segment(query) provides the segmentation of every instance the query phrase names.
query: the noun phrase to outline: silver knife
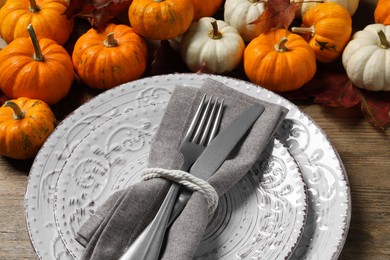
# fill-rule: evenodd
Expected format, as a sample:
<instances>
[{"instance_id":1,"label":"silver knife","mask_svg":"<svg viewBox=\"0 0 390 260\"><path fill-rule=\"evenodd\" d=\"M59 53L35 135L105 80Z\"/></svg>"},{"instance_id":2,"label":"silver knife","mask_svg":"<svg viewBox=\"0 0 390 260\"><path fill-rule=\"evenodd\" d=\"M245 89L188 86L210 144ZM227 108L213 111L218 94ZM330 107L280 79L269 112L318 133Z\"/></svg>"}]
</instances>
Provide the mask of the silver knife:
<instances>
[{"instance_id":1,"label":"silver knife","mask_svg":"<svg viewBox=\"0 0 390 260\"><path fill-rule=\"evenodd\" d=\"M192 166L190 170L191 174L199 178L206 180L214 174L222 164L233 149L241 139L245 135L256 120L264 111L264 107L259 105L255 105L246 110L225 128L211 141L209 145ZM193 192L183 186L180 191L178 198L176 200L175 205L170 217L168 225L171 225L183 209L192 195Z\"/></svg>"},{"instance_id":2,"label":"silver knife","mask_svg":"<svg viewBox=\"0 0 390 260\"><path fill-rule=\"evenodd\" d=\"M248 131L263 112L264 111L264 107L260 105L254 105L242 113L226 127L213 139L190 169L190 173L199 178L206 179L210 177L222 164L233 149ZM154 240L149 243L145 244L143 239L145 234L150 226L148 226L139 236L120 258L120 260L157 260L158 258L163 241ZM176 214L176 216L181 212L191 195L190 191L188 198L177 201L180 205L175 207L172 215Z\"/></svg>"}]
</instances>

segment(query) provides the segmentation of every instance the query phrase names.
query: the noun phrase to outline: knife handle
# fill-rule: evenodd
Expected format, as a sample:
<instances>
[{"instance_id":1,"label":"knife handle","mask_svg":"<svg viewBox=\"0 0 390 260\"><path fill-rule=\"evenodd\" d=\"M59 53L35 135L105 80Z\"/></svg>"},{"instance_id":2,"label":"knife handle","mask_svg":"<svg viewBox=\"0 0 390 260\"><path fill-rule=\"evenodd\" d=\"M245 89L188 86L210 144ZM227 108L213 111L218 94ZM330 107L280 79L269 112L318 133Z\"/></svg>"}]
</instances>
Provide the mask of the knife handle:
<instances>
[{"instance_id":1,"label":"knife handle","mask_svg":"<svg viewBox=\"0 0 390 260\"><path fill-rule=\"evenodd\" d=\"M173 208L181 185L173 182L162 204L155 217L152 221L137 238L130 246L120 258L119 260L154 260L158 259L163 241L170 217Z\"/></svg>"}]
</instances>

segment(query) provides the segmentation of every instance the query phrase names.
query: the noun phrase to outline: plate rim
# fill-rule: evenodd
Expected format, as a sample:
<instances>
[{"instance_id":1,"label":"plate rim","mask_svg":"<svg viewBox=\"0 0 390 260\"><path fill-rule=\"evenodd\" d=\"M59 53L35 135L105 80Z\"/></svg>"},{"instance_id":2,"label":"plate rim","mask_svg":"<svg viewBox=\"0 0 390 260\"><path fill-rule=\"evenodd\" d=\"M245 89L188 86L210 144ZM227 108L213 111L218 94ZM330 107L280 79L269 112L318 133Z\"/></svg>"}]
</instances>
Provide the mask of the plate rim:
<instances>
[{"instance_id":1,"label":"plate rim","mask_svg":"<svg viewBox=\"0 0 390 260\"><path fill-rule=\"evenodd\" d=\"M73 111L63 119L61 121L56 127L56 128L47 139L54 138L54 136L65 123L75 114L80 113L81 110L95 99L100 98L104 95L110 95L110 93L116 89L121 88L129 84L134 84L135 82L152 81L157 78L175 77L199 77L199 81L209 77L218 80L223 83L226 83L226 80L238 82L242 84L261 89L264 93L268 93L268 95L273 95L279 99L283 100L309 120L321 133L331 147L333 152L337 157L345 183L346 191L347 208L345 213L345 224L342 230L341 238L336 250L333 252L332 259L336 258L340 255L346 240L350 225L351 217L351 199L349 179L347 173L340 156L331 140L329 138L319 125L313 119L296 105L280 95L250 82L241 79L225 76L210 74L182 73L177 73L173 74L170 74L147 77L123 84L99 94L93 97L85 103ZM25 219L28 229L29 237L35 251L37 253L30 231L30 224L28 218L28 188L31 181L31 177L34 170L34 166L37 162L43 152L46 142L45 143L40 150L34 160L30 170L24 200L24 205Z\"/></svg>"}]
</instances>

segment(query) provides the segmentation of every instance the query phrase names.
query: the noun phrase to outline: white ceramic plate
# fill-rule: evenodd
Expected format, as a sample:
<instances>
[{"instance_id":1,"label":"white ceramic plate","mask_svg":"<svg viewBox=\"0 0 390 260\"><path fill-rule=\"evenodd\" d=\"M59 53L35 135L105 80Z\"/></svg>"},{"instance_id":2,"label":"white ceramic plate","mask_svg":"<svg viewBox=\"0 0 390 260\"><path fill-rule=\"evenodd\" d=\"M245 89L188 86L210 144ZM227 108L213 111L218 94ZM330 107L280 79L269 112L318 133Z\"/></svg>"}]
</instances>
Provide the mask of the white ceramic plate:
<instances>
[{"instance_id":1,"label":"white ceramic plate","mask_svg":"<svg viewBox=\"0 0 390 260\"><path fill-rule=\"evenodd\" d=\"M219 206L210 223L203 240L196 255L196 259L236 259L236 255L244 255L250 258L266 257L266 259L277 259L281 256L289 256L292 252L301 236L304 226L307 206L305 185L296 163L285 147L280 142L276 141L253 168L235 187L221 198ZM118 114L97 127L86 136L82 140L67 158L67 161L60 172L56 187L54 207L54 216L60 236L71 256L76 259L81 259L83 247L74 240L75 233L92 212L114 192L140 180L140 173L147 163L150 140L159 124L166 105L151 105L141 108L127 109L125 113Z\"/></svg>"},{"instance_id":2,"label":"white ceramic plate","mask_svg":"<svg viewBox=\"0 0 390 260\"><path fill-rule=\"evenodd\" d=\"M283 105L290 110L285 121L277 134L278 140L270 153L272 157L264 174L249 173L222 201L215 218L211 223L197 254L198 259L250 259L255 256L270 259L296 258L309 259L337 259L345 240L350 220L350 196L347 177L337 153L326 136L314 122L290 102L271 92L244 81L214 75L176 74L142 79L105 92L79 108L59 125L38 154L31 170L25 198L26 220L33 245L40 259L78 259L83 250L73 239L73 234L88 216L90 210L94 210L111 192L137 181L137 173L145 167L150 139L157 128L165 105L169 100L173 88L178 85L200 87L206 78L210 77L247 94L266 101ZM119 137L131 155L132 161L127 161L122 155L114 151ZM308 190L308 219L301 239L306 210L304 181ZM93 180L86 178L88 171L96 176ZM218 239L235 236L240 236L238 240ZM130 126L131 130L121 131L123 125ZM229 216L230 224L225 226L225 216ZM295 160L301 171L296 170Z\"/></svg>"}]
</instances>

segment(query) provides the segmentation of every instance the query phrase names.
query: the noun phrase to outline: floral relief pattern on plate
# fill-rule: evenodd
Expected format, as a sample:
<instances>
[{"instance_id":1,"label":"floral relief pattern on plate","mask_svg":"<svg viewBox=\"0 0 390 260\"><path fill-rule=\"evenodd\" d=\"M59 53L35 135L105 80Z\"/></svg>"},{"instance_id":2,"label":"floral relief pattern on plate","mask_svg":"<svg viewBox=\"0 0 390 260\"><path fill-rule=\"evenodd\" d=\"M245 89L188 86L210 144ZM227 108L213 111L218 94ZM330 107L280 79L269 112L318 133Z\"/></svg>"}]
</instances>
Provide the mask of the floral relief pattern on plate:
<instances>
[{"instance_id":1,"label":"floral relief pattern on plate","mask_svg":"<svg viewBox=\"0 0 390 260\"><path fill-rule=\"evenodd\" d=\"M276 139L274 144L267 149L243 179L221 198L219 206L210 223L194 259L273 259L288 258L300 239L306 219L307 198L305 184L295 161L284 146Z\"/></svg>"},{"instance_id":2,"label":"floral relief pattern on plate","mask_svg":"<svg viewBox=\"0 0 390 260\"><path fill-rule=\"evenodd\" d=\"M279 141L274 145L269 147L264 158L260 160L247 176L222 198L219 207L206 232L206 238L200 246L198 255L207 255L212 257L195 257L199 259L236 259L236 255L248 254L254 257L267 253L270 259L275 259L281 255L287 256L291 254L301 236L304 226L307 206L305 186L297 165L292 157ZM140 181L139 174L146 167L151 139L163 115L165 105L152 105L133 110L129 110L107 121L86 136L69 157L59 175L54 204L55 218L58 230L66 248L72 257L80 260L84 248L74 238L76 232L89 215L113 193L134 183ZM278 250L268 250L269 243L273 245ZM253 250L253 248L263 248L263 250ZM256 244L251 241L255 238ZM235 234L232 239L231 232Z\"/></svg>"},{"instance_id":3,"label":"floral relief pattern on plate","mask_svg":"<svg viewBox=\"0 0 390 260\"><path fill-rule=\"evenodd\" d=\"M57 225L62 226L59 220L56 225L54 209L56 195L59 200L62 187L57 184L63 181L62 172L69 160L88 135L98 130L105 123L123 114L152 106L165 105L169 100L173 88L178 85L185 86L200 87L206 78L210 77L247 94L266 101L284 106L290 110L282 126L278 131L277 138L288 151L296 162L306 184L308 201L307 222L303 231L303 236L296 247L291 258L302 259L337 259L345 242L350 220L350 196L348 179L341 161L336 151L320 128L306 115L290 102L274 93L247 82L231 78L213 75L183 74L175 74L141 79L104 92L79 108L62 122L48 139L37 156L30 173L25 199L26 219L30 237L39 259L73 259L72 255L67 247L70 243L64 244L64 235L71 231L58 230ZM73 230L88 215L88 210L74 212ZM236 259L245 259L249 251L259 249L255 246L250 249L236 254ZM137 159L140 163L148 157L140 155ZM112 188L117 190L128 183L123 183ZM252 183L249 181L243 178L243 182ZM56 216L62 218L57 211ZM98 198L103 199L104 195Z\"/></svg>"}]
</instances>

